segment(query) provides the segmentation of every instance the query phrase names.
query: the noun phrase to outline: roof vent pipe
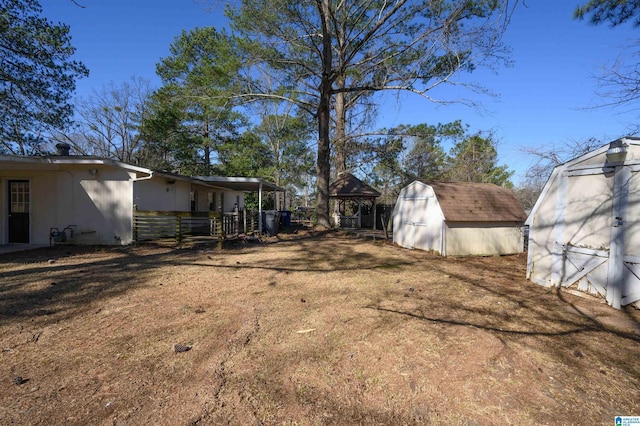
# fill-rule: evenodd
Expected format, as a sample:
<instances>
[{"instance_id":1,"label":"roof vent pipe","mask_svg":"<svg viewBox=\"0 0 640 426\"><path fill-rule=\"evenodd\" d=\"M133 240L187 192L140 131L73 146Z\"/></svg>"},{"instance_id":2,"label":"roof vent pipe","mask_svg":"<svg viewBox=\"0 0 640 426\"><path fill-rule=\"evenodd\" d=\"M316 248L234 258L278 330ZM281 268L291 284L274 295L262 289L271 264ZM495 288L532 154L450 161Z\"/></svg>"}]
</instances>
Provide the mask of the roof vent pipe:
<instances>
[{"instance_id":1,"label":"roof vent pipe","mask_svg":"<svg viewBox=\"0 0 640 426\"><path fill-rule=\"evenodd\" d=\"M71 147L68 143L61 142L61 143L56 144L55 147L57 151L57 155L62 156L69 156Z\"/></svg>"}]
</instances>

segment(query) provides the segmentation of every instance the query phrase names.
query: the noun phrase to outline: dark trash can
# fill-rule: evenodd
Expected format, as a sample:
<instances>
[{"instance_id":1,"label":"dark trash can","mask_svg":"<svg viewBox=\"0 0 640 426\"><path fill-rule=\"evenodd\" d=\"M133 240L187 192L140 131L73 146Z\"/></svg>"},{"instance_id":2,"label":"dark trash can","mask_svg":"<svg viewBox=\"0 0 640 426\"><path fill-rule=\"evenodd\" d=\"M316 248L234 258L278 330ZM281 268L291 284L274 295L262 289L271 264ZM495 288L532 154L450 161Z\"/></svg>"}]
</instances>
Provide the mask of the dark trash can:
<instances>
[{"instance_id":1,"label":"dark trash can","mask_svg":"<svg viewBox=\"0 0 640 426\"><path fill-rule=\"evenodd\" d=\"M262 225L263 227L262 232L274 237L278 233L280 216L278 211L272 210L262 211Z\"/></svg>"},{"instance_id":2,"label":"dark trash can","mask_svg":"<svg viewBox=\"0 0 640 426\"><path fill-rule=\"evenodd\" d=\"M292 212L290 211L280 211L280 224L284 227L290 227L291 225L291 216Z\"/></svg>"}]
</instances>

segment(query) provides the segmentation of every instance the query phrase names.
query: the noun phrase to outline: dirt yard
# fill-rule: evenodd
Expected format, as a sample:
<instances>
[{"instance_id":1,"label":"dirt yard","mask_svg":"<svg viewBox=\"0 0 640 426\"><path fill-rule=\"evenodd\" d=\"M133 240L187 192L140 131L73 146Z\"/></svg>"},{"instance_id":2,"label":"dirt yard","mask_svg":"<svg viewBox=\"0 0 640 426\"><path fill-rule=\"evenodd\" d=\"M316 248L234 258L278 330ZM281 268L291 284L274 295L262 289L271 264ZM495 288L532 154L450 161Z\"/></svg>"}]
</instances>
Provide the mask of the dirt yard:
<instances>
[{"instance_id":1,"label":"dirt yard","mask_svg":"<svg viewBox=\"0 0 640 426\"><path fill-rule=\"evenodd\" d=\"M616 311L601 303L563 292L555 292L525 281L526 257L444 258L333 232L319 236L303 230L261 243L239 245L220 251L212 247L51 248L0 256L0 424L119 425L354 425L612 424L615 415L640 415L640 315L634 310Z\"/></svg>"}]
</instances>

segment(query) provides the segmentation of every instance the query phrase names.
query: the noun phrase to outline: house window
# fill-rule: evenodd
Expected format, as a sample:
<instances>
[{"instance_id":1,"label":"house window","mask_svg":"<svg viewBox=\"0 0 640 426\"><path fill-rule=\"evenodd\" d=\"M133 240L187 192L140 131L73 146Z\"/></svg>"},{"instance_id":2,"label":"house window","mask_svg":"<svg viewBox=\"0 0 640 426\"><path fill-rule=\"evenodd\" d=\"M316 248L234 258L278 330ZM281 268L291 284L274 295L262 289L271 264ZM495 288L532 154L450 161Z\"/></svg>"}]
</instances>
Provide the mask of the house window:
<instances>
[{"instance_id":1,"label":"house window","mask_svg":"<svg viewBox=\"0 0 640 426\"><path fill-rule=\"evenodd\" d=\"M192 212L196 212L197 210L197 191L192 190L191 193L191 210Z\"/></svg>"},{"instance_id":2,"label":"house window","mask_svg":"<svg viewBox=\"0 0 640 426\"><path fill-rule=\"evenodd\" d=\"M208 192L207 197L208 207L210 211L215 211L215 193L211 192Z\"/></svg>"},{"instance_id":3,"label":"house window","mask_svg":"<svg viewBox=\"0 0 640 426\"><path fill-rule=\"evenodd\" d=\"M26 181L15 181L11 183L11 190L10 194L11 200L10 213L29 213L29 183Z\"/></svg>"}]
</instances>

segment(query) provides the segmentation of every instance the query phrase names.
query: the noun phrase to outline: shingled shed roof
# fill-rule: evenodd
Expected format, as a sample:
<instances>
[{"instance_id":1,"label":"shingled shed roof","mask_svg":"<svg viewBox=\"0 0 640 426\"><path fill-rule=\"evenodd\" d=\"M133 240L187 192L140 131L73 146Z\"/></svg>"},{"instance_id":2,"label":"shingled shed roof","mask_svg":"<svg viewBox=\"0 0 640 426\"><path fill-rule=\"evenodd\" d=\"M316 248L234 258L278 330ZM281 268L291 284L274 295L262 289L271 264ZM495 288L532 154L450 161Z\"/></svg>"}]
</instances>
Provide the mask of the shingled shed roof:
<instances>
[{"instance_id":1,"label":"shingled shed roof","mask_svg":"<svg viewBox=\"0 0 640 426\"><path fill-rule=\"evenodd\" d=\"M445 217L446 221L485 221L489 222L524 221L527 217L522 207L511 190L493 184L479 183L433 182L425 183L432 187Z\"/></svg>"},{"instance_id":2,"label":"shingled shed roof","mask_svg":"<svg viewBox=\"0 0 640 426\"><path fill-rule=\"evenodd\" d=\"M337 180L330 184L329 193L330 197L337 198L377 198L382 194L357 178L350 173L342 173L338 176Z\"/></svg>"}]
</instances>

